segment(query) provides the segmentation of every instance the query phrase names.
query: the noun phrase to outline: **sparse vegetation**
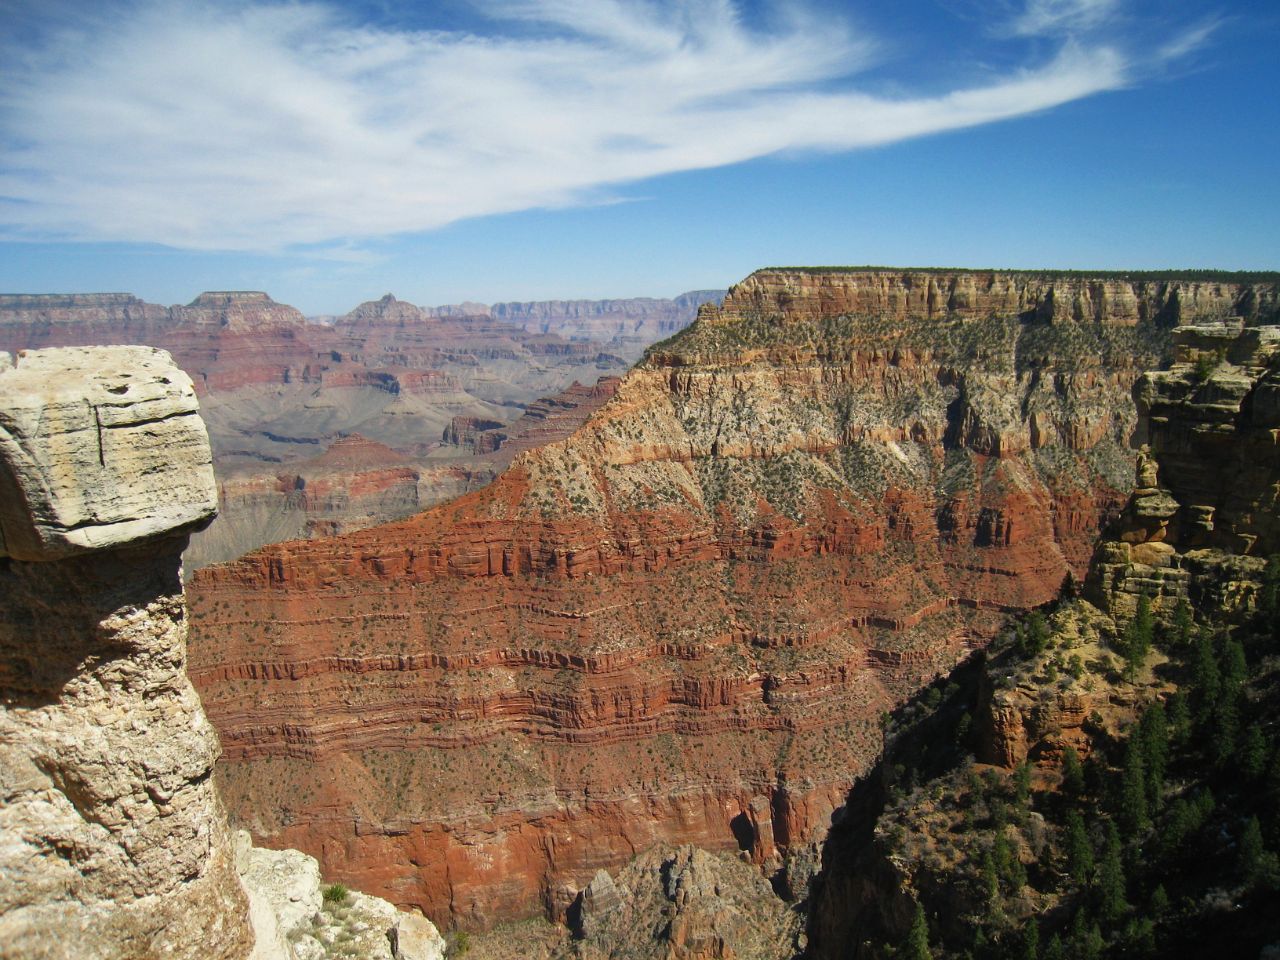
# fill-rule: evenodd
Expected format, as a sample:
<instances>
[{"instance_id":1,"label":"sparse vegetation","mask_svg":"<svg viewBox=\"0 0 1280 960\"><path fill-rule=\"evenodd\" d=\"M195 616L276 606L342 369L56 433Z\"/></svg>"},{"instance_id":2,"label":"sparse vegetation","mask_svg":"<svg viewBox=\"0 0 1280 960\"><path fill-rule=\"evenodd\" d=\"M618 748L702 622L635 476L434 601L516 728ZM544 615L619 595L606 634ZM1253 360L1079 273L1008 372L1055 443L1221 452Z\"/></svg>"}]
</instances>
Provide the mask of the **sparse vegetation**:
<instances>
[{"instance_id":1,"label":"sparse vegetation","mask_svg":"<svg viewBox=\"0 0 1280 960\"><path fill-rule=\"evenodd\" d=\"M927 945L933 957L1052 958L1253 955L1275 935L1272 907L1280 889L1280 743L1273 734L1280 719L1280 653L1273 645L1273 586L1280 582L1280 562L1266 572L1255 618L1247 623L1222 623L1214 611L1181 603L1160 623L1145 600L1115 642L1124 669L1107 668L1108 654L1081 666L1095 683L1112 685L1122 702L1137 695L1131 721L1095 716L1085 722L1093 746L1084 764L1072 743L1061 750L1056 763L1018 764L1007 770L976 768L957 750L950 770L931 779L898 759L892 778L913 788L893 793L876 829L896 858L912 864L922 915L932 918ZM991 672L1040 677L1064 641L1051 628L1042 633L1029 616L994 653ZM891 938L868 956L900 956L920 942L914 922L906 939ZM1167 651L1168 663L1151 651Z\"/></svg>"}]
</instances>

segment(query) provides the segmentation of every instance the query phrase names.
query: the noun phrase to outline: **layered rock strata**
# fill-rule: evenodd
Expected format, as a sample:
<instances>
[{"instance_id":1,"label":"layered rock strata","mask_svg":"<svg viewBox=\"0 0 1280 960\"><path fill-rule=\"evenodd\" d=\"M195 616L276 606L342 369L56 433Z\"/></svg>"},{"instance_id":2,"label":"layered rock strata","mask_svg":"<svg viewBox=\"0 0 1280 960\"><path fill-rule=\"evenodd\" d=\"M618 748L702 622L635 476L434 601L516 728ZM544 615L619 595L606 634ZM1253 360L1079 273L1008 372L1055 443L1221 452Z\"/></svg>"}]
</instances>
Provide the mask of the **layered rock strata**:
<instances>
[{"instance_id":1,"label":"layered rock strata","mask_svg":"<svg viewBox=\"0 0 1280 960\"><path fill-rule=\"evenodd\" d=\"M1193 320L1242 317L1252 323L1276 322L1280 315L1280 286L1274 274L1237 274L1115 273L1096 276L1048 271L976 271L814 268L784 268L759 271L732 289L725 303L725 314L738 316L779 311L792 318L813 318L849 313L898 319L958 317L977 318L1004 315L1045 322L1075 321L1115 324L1157 323L1169 327Z\"/></svg>"},{"instance_id":2,"label":"layered rock strata","mask_svg":"<svg viewBox=\"0 0 1280 960\"><path fill-rule=\"evenodd\" d=\"M0 943L7 958L243 958L253 944L243 892L237 878L226 820L211 778L218 743L184 670L186 624L179 567L186 532L214 515L213 475L190 380L159 351L136 348L120 350L49 350L0 361L0 472L5 506L0 519L7 559L0 559L0 836Z\"/></svg>"},{"instance_id":3,"label":"layered rock strata","mask_svg":"<svg viewBox=\"0 0 1280 960\"><path fill-rule=\"evenodd\" d=\"M1106 312L1079 320L1040 309L1048 290L941 311L821 291L908 290L912 275L764 272L751 277L676 338L655 348L571 437L519 456L493 485L408 520L329 541L279 545L200 574L193 585L193 673L227 751L219 773L235 815L267 842L307 849L335 876L464 927L539 911L560 916L592 878L661 840L741 852L798 895L833 812L880 752L879 716L989 640L1005 612L1040 605L1084 572L1099 530L1121 510L1134 476L1132 383L1168 353L1167 312ZM954 289L1031 288L1025 275L928 275ZM1275 293L1221 284L1221 297L1178 295L1211 311Z\"/></svg>"},{"instance_id":4,"label":"layered rock strata","mask_svg":"<svg viewBox=\"0 0 1280 960\"><path fill-rule=\"evenodd\" d=\"M520 453L568 436L615 391L618 378L607 377L588 387L575 382L562 392L530 402L522 415L509 425L474 417L454 417L444 432L441 445L424 457L412 457L356 433L339 437L320 455L293 463L268 475L259 470L231 471L219 477L218 498L222 521L195 534L183 561L197 567L234 558L266 543L342 534L408 516L441 501L452 499L489 482Z\"/></svg>"},{"instance_id":5,"label":"layered rock strata","mask_svg":"<svg viewBox=\"0 0 1280 960\"><path fill-rule=\"evenodd\" d=\"M637 359L645 346L658 339L674 334L692 322L699 307L705 303L720 303L724 290L689 291L672 299L640 298L601 300L563 300L496 303L491 305L472 303L430 308L432 316L445 317L487 315L522 328L530 333L553 334L571 341L589 340L608 344L610 349L630 361Z\"/></svg>"},{"instance_id":6,"label":"layered rock strata","mask_svg":"<svg viewBox=\"0 0 1280 960\"><path fill-rule=\"evenodd\" d=\"M1280 326L1246 327L1240 318L1211 324L1190 325L1175 332L1176 362L1167 370L1146 373L1133 388L1139 416L1137 438L1146 442L1138 462L1136 487L1120 519L1100 545L1089 584L1091 598L1122 619L1133 615L1139 595L1148 595L1156 609L1168 613L1184 595L1227 614L1252 610L1266 559L1280 550L1280 521L1276 503L1280 492L1280 462L1276 446L1280 431Z\"/></svg>"}]
</instances>

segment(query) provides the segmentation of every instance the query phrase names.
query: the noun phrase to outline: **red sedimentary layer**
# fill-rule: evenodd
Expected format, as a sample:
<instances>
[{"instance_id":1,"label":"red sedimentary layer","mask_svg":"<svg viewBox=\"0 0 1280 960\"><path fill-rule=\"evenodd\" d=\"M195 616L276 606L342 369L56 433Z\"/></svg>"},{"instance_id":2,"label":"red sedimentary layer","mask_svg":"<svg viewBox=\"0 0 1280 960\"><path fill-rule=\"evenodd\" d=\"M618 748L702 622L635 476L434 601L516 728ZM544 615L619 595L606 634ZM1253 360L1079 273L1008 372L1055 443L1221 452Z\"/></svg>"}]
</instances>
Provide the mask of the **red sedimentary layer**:
<instances>
[{"instance_id":1,"label":"red sedimentary layer","mask_svg":"<svg viewBox=\"0 0 1280 960\"><path fill-rule=\"evenodd\" d=\"M1041 604L1085 569L1096 534L1122 504L1132 472L1130 385L1163 343L1152 320L1115 315L1105 327L1019 309L996 319L832 320L855 303L875 307L879 295L772 299L735 288L726 304L615 385L574 435L522 455L489 487L409 519L332 540L277 545L197 575L191 589L192 675L224 743L223 784L231 810L268 842L296 846L321 857L328 875L426 911L434 920L474 925L543 910L559 914L600 867L613 869L658 840L748 851L761 864L814 849L848 788L879 752L878 716L991 637L1004 612ZM756 275L748 291L782 289L784 278Z\"/></svg>"}]
</instances>

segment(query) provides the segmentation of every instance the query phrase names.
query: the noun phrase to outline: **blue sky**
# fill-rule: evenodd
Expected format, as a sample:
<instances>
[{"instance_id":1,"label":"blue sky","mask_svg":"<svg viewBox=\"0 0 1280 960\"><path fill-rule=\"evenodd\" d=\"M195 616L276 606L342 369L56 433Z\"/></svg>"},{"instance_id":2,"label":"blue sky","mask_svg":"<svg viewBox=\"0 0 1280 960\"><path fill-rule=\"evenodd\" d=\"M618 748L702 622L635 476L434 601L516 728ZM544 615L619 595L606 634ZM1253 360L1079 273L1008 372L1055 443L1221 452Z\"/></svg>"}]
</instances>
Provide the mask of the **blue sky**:
<instances>
[{"instance_id":1,"label":"blue sky","mask_svg":"<svg viewBox=\"0 0 1280 960\"><path fill-rule=\"evenodd\" d=\"M906 0L860 3L705 0L440 0L434 3L123 0L0 0L0 240L0 290L19 292L126 290L160 303L186 302L204 289L263 289L309 313L339 312L387 292L418 303L675 294L689 289L729 285L760 265L873 264L1085 268L1280 268L1280 57L1280 4L1116 0Z\"/></svg>"}]
</instances>

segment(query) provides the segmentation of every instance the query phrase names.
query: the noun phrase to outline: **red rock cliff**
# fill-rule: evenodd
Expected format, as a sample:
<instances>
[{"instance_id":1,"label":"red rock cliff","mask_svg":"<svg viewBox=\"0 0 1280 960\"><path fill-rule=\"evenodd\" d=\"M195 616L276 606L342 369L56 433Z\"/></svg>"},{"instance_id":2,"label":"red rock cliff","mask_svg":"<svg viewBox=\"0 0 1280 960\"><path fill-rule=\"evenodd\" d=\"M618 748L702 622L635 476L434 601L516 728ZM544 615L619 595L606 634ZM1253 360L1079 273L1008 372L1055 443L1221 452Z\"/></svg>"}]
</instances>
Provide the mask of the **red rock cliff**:
<instances>
[{"instance_id":1,"label":"red rock cliff","mask_svg":"<svg viewBox=\"0 0 1280 960\"><path fill-rule=\"evenodd\" d=\"M192 589L192 673L225 746L221 777L231 809L269 843L297 846L322 858L326 872L400 903L420 904L434 920L471 925L543 910L559 914L599 868L614 869L659 840L746 851L766 867L814 848L851 784L879 752L878 715L988 640L1002 611L1041 604L1083 571L1099 529L1122 506L1132 479L1133 380L1168 350L1168 335L1150 314L1047 322L1021 298L931 316L913 301L889 310L882 299L824 295L821 289L861 290L874 276L822 274L785 303L777 296L794 274L762 272L735 288L726 305L652 353L572 437L522 455L492 486L407 520L332 540L277 545L198 575ZM989 275L954 275L954 288L989 285Z\"/></svg>"}]
</instances>

